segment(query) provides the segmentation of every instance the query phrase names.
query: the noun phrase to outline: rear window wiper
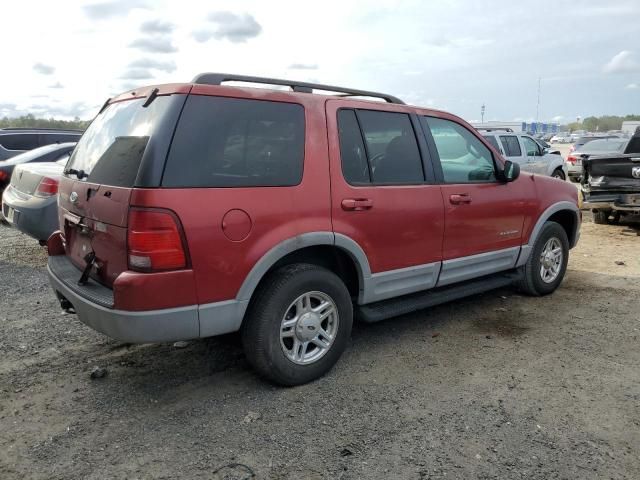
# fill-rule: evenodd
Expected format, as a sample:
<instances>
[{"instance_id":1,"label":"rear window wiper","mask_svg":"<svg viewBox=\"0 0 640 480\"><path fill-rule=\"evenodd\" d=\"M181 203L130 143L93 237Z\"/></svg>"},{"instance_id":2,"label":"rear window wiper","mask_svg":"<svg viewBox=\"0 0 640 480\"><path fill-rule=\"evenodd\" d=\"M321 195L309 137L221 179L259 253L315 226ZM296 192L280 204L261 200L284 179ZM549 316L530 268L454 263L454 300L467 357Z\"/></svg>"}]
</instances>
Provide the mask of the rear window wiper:
<instances>
[{"instance_id":1,"label":"rear window wiper","mask_svg":"<svg viewBox=\"0 0 640 480\"><path fill-rule=\"evenodd\" d=\"M69 174L75 175L80 180L89 176L84 170L78 170L71 168L70 168L62 172L66 175L71 175Z\"/></svg>"}]
</instances>

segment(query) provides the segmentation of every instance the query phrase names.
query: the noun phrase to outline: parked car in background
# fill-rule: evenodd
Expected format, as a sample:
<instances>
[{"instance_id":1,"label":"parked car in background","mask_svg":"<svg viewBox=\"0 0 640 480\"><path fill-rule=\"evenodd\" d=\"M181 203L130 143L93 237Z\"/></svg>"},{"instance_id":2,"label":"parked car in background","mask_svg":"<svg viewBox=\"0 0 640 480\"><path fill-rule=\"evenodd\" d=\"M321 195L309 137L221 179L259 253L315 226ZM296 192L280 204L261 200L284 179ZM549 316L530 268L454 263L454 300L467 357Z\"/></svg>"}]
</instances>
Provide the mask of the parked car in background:
<instances>
[{"instance_id":1,"label":"parked car in background","mask_svg":"<svg viewBox=\"0 0 640 480\"><path fill-rule=\"evenodd\" d=\"M9 185L14 168L18 165L27 163L46 162L54 162L68 157L69 153L74 149L75 143L63 143L59 144L53 144L37 148L21 154L3 162L0 162L0 198L5 188Z\"/></svg>"},{"instance_id":2,"label":"parked car in background","mask_svg":"<svg viewBox=\"0 0 640 480\"><path fill-rule=\"evenodd\" d=\"M568 133L564 132L560 132L551 137L550 142L551 143L569 143L570 141L570 137Z\"/></svg>"},{"instance_id":3,"label":"parked car in background","mask_svg":"<svg viewBox=\"0 0 640 480\"><path fill-rule=\"evenodd\" d=\"M57 212L57 197L59 178L69 158L70 152L56 162L34 163L26 163L16 166L11 177L11 182L2 195L2 214L8 223L19 230L36 239L44 245L51 234L60 227Z\"/></svg>"},{"instance_id":4,"label":"parked car in background","mask_svg":"<svg viewBox=\"0 0 640 480\"><path fill-rule=\"evenodd\" d=\"M599 224L612 223L618 222L623 215L640 215L640 151L640 132L634 135L625 146L623 153L619 153L590 156L582 160L582 188L585 202L584 207L590 209L593 213L594 222ZM592 142L588 146L596 143Z\"/></svg>"},{"instance_id":5,"label":"parked car in background","mask_svg":"<svg viewBox=\"0 0 640 480\"><path fill-rule=\"evenodd\" d=\"M61 306L98 331L127 342L158 342L193 339L240 331L248 362L262 375L281 385L297 385L320 377L335 364L348 344L355 312L363 321L375 322L515 282L524 293L538 296L553 293L563 280L570 250L578 242L580 222L577 188L550 178L520 172L519 164L506 160L470 125L454 114L406 105L391 95L303 82L210 73L199 75L190 83L142 87L109 100L78 143L60 180L58 200L61 229L47 241L49 278ZM288 86L289 91L255 88L256 83ZM251 83L254 88L238 87L237 82ZM338 93L333 95L314 94L318 90Z\"/></svg>"},{"instance_id":6,"label":"parked car in background","mask_svg":"<svg viewBox=\"0 0 640 480\"><path fill-rule=\"evenodd\" d=\"M550 176L564 180L567 176L566 166L564 160L559 151L555 151L552 153L541 145L539 140L535 140L531 136L506 130L492 129L479 129L483 137L490 143L506 158L519 165L522 170L527 172Z\"/></svg>"},{"instance_id":7,"label":"parked car in background","mask_svg":"<svg viewBox=\"0 0 640 480\"><path fill-rule=\"evenodd\" d=\"M68 130L41 128L5 128L0 130L0 166L3 161L30 150L43 146L51 144L73 142L77 142L81 136L83 132L79 130Z\"/></svg>"},{"instance_id":8,"label":"parked car in background","mask_svg":"<svg viewBox=\"0 0 640 480\"><path fill-rule=\"evenodd\" d=\"M640 152L640 148L635 146L635 140L632 144L631 139L614 137L604 138L588 142L576 150L570 153L567 157L567 170L570 181L581 181L583 170L582 160L594 156L604 156L621 154L625 152L630 153L636 153Z\"/></svg>"},{"instance_id":9,"label":"parked car in background","mask_svg":"<svg viewBox=\"0 0 640 480\"><path fill-rule=\"evenodd\" d=\"M595 140L612 139L617 139L621 137L614 135L590 135L588 136L582 136L577 138L569 148L569 154L576 150L582 147L586 144Z\"/></svg>"}]
</instances>

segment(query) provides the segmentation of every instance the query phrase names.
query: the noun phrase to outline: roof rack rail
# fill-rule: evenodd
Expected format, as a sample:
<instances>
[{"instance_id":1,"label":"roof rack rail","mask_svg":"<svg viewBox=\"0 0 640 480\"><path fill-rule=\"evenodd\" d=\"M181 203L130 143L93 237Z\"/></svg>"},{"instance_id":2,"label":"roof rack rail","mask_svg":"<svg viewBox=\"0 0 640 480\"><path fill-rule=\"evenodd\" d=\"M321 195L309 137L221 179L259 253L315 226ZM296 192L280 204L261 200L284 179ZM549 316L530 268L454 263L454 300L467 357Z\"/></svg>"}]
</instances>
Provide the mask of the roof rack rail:
<instances>
[{"instance_id":1,"label":"roof rack rail","mask_svg":"<svg viewBox=\"0 0 640 480\"><path fill-rule=\"evenodd\" d=\"M66 132L77 132L81 133L85 130L78 129L62 128L40 127L5 127L0 129L0 131L35 131L33 130L40 131L45 131Z\"/></svg>"},{"instance_id":2,"label":"roof rack rail","mask_svg":"<svg viewBox=\"0 0 640 480\"><path fill-rule=\"evenodd\" d=\"M481 131L491 132L492 131L501 131L513 133L515 131L511 128L507 127L476 127L476 130Z\"/></svg>"},{"instance_id":3,"label":"roof rack rail","mask_svg":"<svg viewBox=\"0 0 640 480\"><path fill-rule=\"evenodd\" d=\"M237 81L262 84L288 86L295 92L312 93L314 89L337 93L341 96L357 96L379 98L384 100L389 103L400 104L406 103L394 96L382 93L341 87L322 84L270 78L220 73L203 73L197 75L191 82L197 84L220 85L224 82L233 81Z\"/></svg>"}]
</instances>

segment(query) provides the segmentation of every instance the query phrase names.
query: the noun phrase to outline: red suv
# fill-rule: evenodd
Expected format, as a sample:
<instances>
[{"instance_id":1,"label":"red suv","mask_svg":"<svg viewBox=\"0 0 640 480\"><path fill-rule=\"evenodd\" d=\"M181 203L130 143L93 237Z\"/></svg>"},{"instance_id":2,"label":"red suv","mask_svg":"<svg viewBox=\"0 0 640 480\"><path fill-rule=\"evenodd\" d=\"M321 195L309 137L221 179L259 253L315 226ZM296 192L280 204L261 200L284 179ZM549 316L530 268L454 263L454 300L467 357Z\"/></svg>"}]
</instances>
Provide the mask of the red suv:
<instances>
[{"instance_id":1,"label":"red suv","mask_svg":"<svg viewBox=\"0 0 640 480\"><path fill-rule=\"evenodd\" d=\"M302 384L318 377L333 367L348 343L354 315L366 322L374 322L513 283L532 296L553 293L564 277L569 251L578 241L580 221L576 188L564 181L519 172L518 165L505 160L466 121L448 113L406 105L390 95L317 84L218 74L201 74L190 83L154 86L128 92L107 101L76 147L59 184L59 229L48 241L50 279L63 308L76 312L82 322L112 337L129 342L157 342L199 338L240 331L248 360L264 376L282 385ZM289 91L222 85L227 80L289 86Z\"/></svg>"}]
</instances>

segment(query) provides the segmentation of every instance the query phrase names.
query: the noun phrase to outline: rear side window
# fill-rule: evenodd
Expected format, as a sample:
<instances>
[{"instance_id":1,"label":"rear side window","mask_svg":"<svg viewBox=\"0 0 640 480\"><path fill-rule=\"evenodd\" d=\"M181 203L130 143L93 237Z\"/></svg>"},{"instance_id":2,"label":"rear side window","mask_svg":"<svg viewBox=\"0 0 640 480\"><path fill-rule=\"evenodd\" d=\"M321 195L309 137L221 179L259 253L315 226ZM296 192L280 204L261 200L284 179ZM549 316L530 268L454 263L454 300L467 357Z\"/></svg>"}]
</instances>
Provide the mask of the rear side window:
<instances>
[{"instance_id":1,"label":"rear side window","mask_svg":"<svg viewBox=\"0 0 640 480\"><path fill-rule=\"evenodd\" d=\"M518 157L522 155L520 144L518 138L512 135L510 136L501 136L500 139L504 149L506 156Z\"/></svg>"},{"instance_id":2,"label":"rear side window","mask_svg":"<svg viewBox=\"0 0 640 480\"><path fill-rule=\"evenodd\" d=\"M485 140L487 140L497 151L501 151L500 150L498 143L496 139L493 135L487 135L489 136L484 136Z\"/></svg>"},{"instance_id":3,"label":"rear side window","mask_svg":"<svg viewBox=\"0 0 640 480\"><path fill-rule=\"evenodd\" d=\"M343 174L348 183L355 184L369 183L378 184L421 184L425 180L420 153L409 114L382 111L341 109L338 113L338 120Z\"/></svg>"},{"instance_id":4,"label":"rear side window","mask_svg":"<svg viewBox=\"0 0 640 480\"><path fill-rule=\"evenodd\" d=\"M479 139L463 126L453 121L430 117L420 117L425 129L430 129L434 141L438 152L445 183L472 183L495 182L495 168L491 152Z\"/></svg>"},{"instance_id":5,"label":"rear side window","mask_svg":"<svg viewBox=\"0 0 640 480\"><path fill-rule=\"evenodd\" d=\"M280 102L191 95L187 100L175 133L162 181L164 187L230 187L291 186L299 184L302 178L304 158L304 110L301 105Z\"/></svg>"},{"instance_id":6,"label":"rear side window","mask_svg":"<svg viewBox=\"0 0 640 480\"><path fill-rule=\"evenodd\" d=\"M39 143L38 134L28 134L16 134L4 135L0 136L0 143L5 149L10 150L16 150L20 151L29 150L39 147Z\"/></svg>"}]
</instances>

